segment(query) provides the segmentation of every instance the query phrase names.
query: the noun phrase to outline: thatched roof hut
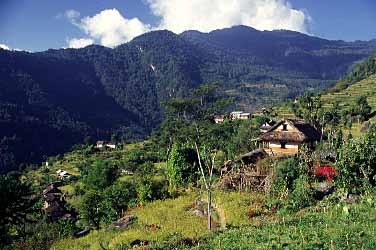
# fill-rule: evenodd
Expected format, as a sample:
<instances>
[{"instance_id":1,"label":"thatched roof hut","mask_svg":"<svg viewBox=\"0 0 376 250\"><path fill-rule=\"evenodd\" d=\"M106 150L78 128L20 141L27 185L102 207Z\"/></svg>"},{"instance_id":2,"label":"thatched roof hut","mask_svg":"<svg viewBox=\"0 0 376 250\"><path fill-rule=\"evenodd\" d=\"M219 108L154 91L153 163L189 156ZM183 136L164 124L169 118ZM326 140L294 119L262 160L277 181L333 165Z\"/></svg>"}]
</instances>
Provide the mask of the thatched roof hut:
<instances>
[{"instance_id":1,"label":"thatched roof hut","mask_svg":"<svg viewBox=\"0 0 376 250\"><path fill-rule=\"evenodd\" d=\"M265 133L260 136L261 140L269 142L270 141L297 142L295 143L311 142L320 140L321 136L320 132L317 131L314 127L307 123L303 120L297 119L283 119L277 123ZM278 129L281 125L285 126L289 124L292 129L286 130L288 129Z\"/></svg>"}]
</instances>

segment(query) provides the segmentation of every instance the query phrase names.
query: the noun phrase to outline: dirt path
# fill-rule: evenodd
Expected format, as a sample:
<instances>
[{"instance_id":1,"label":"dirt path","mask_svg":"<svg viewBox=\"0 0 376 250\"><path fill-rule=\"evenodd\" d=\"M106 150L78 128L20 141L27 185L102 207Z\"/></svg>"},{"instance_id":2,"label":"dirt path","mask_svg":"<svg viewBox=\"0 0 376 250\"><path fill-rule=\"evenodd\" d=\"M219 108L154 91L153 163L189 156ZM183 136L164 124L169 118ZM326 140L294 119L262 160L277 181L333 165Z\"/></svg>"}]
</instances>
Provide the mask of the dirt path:
<instances>
[{"instance_id":1,"label":"dirt path","mask_svg":"<svg viewBox=\"0 0 376 250\"><path fill-rule=\"evenodd\" d=\"M220 207L213 203L213 207L217 212L219 217L221 228L222 230L226 229L226 220L225 216L226 217L224 212Z\"/></svg>"}]
</instances>

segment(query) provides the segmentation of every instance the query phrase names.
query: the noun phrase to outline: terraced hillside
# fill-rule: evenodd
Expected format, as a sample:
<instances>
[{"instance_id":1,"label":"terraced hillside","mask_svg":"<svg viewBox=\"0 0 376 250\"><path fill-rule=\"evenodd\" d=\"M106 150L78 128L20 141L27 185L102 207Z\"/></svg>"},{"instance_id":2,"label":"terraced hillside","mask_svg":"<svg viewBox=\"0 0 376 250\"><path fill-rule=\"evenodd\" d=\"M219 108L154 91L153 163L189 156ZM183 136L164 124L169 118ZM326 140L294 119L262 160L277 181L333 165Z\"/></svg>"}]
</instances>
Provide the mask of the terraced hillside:
<instances>
[{"instance_id":1,"label":"terraced hillside","mask_svg":"<svg viewBox=\"0 0 376 250\"><path fill-rule=\"evenodd\" d=\"M333 107L333 105L337 103L339 108L339 112L350 109L351 105L353 105L360 96L366 96L368 104L372 107L372 112L376 111L376 73L364 79L350 85L343 90L331 91L322 94L321 99L323 103L323 107L328 110ZM285 102L278 106L273 108L279 118L291 118L295 116L291 107L291 102ZM351 132L355 136L359 136L361 132L362 123L353 122ZM373 124L376 123L376 118L372 117L369 121ZM347 134L349 132L347 128L343 128Z\"/></svg>"},{"instance_id":2,"label":"terraced hillside","mask_svg":"<svg viewBox=\"0 0 376 250\"><path fill-rule=\"evenodd\" d=\"M351 85L345 89L341 91L332 93L328 93L322 96L323 103L325 108L330 108L336 101L341 109L349 107L353 103L354 103L359 96L363 96L367 97L368 102L372 107L372 111L376 110L376 73L367 78L356 83Z\"/></svg>"}]
</instances>

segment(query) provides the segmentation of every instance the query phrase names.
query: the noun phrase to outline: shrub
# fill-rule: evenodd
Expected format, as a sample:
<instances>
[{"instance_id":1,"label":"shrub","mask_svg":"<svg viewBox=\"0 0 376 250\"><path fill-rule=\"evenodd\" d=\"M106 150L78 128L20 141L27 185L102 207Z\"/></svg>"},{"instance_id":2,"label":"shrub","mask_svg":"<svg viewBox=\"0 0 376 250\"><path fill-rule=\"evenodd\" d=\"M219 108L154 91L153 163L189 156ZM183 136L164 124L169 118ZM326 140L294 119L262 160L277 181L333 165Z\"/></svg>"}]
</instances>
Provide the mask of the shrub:
<instances>
[{"instance_id":1,"label":"shrub","mask_svg":"<svg viewBox=\"0 0 376 250\"><path fill-rule=\"evenodd\" d=\"M177 187L182 186L186 184L192 183L197 177L197 163L196 165L197 155L193 149L181 146L178 144L174 144L172 148L168 159L167 168L167 175L170 185L170 190L172 191L176 189Z\"/></svg>"},{"instance_id":2,"label":"shrub","mask_svg":"<svg viewBox=\"0 0 376 250\"><path fill-rule=\"evenodd\" d=\"M347 144L343 144L339 152L339 156L336 165L339 175L338 185L346 191L349 192L356 192L361 191L368 187L370 183L374 186L375 182L374 178L376 171L376 128L372 128L365 136L357 140L350 140Z\"/></svg>"},{"instance_id":3,"label":"shrub","mask_svg":"<svg viewBox=\"0 0 376 250\"><path fill-rule=\"evenodd\" d=\"M288 195L286 201L285 200L286 209L290 210L291 211L297 211L301 209L309 206L313 204L314 200L313 196L314 194L313 189L312 189L308 179L306 176L303 175L294 181L293 189L292 192Z\"/></svg>"},{"instance_id":4,"label":"shrub","mask_svg":"<svg viewBox=\"0 0 376 250\"><path fill-rule=\"evenodd\" d=\"M287 159L279 162L277 165L274 178L272 182L271 195L274 196L280 196L282 192L283 192L287 189L291 189L293 186L294 181L298 178L299 174L299 163L297 159L295 158L289 158Z\"/></svg>"}]
</instances>

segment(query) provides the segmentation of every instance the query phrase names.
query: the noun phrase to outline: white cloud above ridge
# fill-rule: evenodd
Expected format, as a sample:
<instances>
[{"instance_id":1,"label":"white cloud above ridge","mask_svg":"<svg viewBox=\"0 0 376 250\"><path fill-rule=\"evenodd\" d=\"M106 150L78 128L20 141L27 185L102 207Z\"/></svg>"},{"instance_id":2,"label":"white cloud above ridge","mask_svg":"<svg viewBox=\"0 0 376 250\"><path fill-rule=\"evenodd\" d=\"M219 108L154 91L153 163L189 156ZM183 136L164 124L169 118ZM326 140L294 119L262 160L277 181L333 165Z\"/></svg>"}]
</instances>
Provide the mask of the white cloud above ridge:
<instances>
[{"instance_id":1,"label":"white cloud above ridge","mask_svg":"<svg viewBox=\"0 0 376 250\"><path fill-rule=\"evenodd\" d=\"M114 47L121 44L131 40L135 37L147 32L151 30L150 25L145 24L137 18L128 19L121 15L117 9L106 9L95 15L91 17L89 16L85 17L78 21L74 18L67 17L73 24L77 26L93 39L100 41L100 45L101 44L108 47Z\"/></svg>"},{"instance_id":2,"label":"white cloud above ridge","mask_svg":"<svg viewBox=\"0 0 376 250\"><path fill-rule=\"evenodd\" d=\"M79 48L83 48L90 45L94 44L94 40L89 38L72 38L67 40L68 46L69 48L73 48L77 49Z\"/></svg>"},{"instance_id":3,"label":"white cloud above ridge","mask_svg":"<svg viewBox=\"0 0 376 250\"><path fill-rule=\"evenodd\" d=\"M13 48L12 48L5 44L0 44L0 48L5 50L14 51L19 51L17 52L23 51L27 52L31 52L33 51L23 49Z\"/></svg>"},{"instance_id":4,"label":"white cloud above ridge","mask_svg":"<svg viewBox=\"0 0 376 250\"><path fill-rule=\"evenodd\" d=\"M109 47L113 47L129 41L135 37L152 30L166 29L178 33L188 30L197 30L203 32L209 32L216 29L220 29L230 27L237 25L246 25L261 30L268 30L283 29L296 31L304 33L309 33L309 25L311 22L311 18L305 11L294 9L288 1L284 0L192 0L188 1L174 0L144 0L150 9L152 14L160 18L160 22L156 25L145 24L137 18L129 19L125 17L116 9L106 9L93 16L87 16L80 19L80 12L73 10L69 10L65 12L65 17L73 24L85 32L93 42L97 41L102 45ZM77 44L80 39L82 44L88 43L88 39L83 39L74 38Z\"/></svg>"},{"instance_id":5,"label":"white cloud above ridge","mask_svg":"<svg viewBox=\"0 0 376 250\"><path fill-rule=\"evenodd\" d=\"M10 47L4 44L0 44L0 48L6 50L12 50Z\"/></svg>"},{"instance_id":6,"label":"white cloud above ridge","mask_svg":"<svg viewBox=\"0 0 376 250\"><path fill-rule=\"evenodd\" d=\"M261 30L287 29L304 33L308 33L307 26L310 18L304 11L293 9L290 3L284 0L192 0L188 1L174 0L147 0L153 14L162 19L157 29L167 29L176 33L180 33L186 30L198 30L204 32L208 32L216 29L227 28L236 25L246 25Z\"/></svg>"}]
</instances>

